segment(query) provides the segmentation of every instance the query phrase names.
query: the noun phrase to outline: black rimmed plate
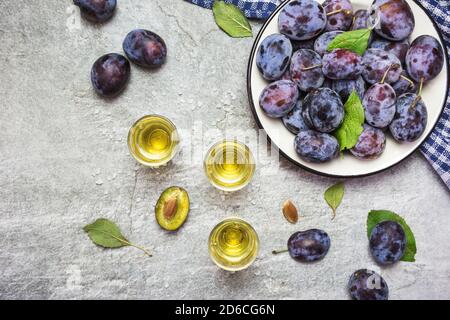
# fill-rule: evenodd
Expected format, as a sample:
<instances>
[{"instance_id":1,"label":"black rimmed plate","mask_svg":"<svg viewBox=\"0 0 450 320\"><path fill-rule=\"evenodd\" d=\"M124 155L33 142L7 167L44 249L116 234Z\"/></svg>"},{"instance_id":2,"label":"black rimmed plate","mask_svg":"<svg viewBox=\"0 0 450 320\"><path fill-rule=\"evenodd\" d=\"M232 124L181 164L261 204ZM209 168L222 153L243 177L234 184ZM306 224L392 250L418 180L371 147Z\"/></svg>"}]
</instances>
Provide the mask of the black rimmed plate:
<instances>
[{"instance_id":1,"label":"black rimmed plate","mask_svg":"<svg viewBox=\"0 0 450 320\"><path fill-rule=\"evenodd\" d=\"M281 154L295 164L320 175L338 177L358 177L370 175L383 171L399 163L417 150L424 141L431 133L438 121L446 104L447 94L449 90L449 67L447 54L445 54L446 63L441 73L424 87L422 97L428 108L428 122L425 132L417 141L410 143L398 143L387 133L386 151L377 160L362 161L347 153L343 157L324 164L314 164L306 162L298 157L294 149L294 140L295 136L286 129L280 120L270 118L264 114L258 103L260 94L268 83L261 75L256 65L256 52L261 42L269 35L278 32L278 17L281 10L290 1L286 1L278 7L276 11L270 16L261 29L257 36L250 55L247 77L247 87L250 105L258 126L266 132L272 144L278 148ZM442 36L435 23L419 3L415 1L408 1L413 11L416 22L415 30L411 36L411 41L424 33L433 36L441 42L442 46L446 50ZM367 9L367 0L353 0L352 3L355 11L359 9Z\"/></svg>"}]
</instances>

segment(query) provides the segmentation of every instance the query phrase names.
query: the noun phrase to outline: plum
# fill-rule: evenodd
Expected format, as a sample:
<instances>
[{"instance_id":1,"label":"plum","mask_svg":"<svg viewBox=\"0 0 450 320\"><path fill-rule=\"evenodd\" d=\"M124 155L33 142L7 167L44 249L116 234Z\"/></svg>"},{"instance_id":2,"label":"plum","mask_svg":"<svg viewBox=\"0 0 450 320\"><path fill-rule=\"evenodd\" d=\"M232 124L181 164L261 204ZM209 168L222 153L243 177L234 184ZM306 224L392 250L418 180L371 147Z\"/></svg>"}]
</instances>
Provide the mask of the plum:
<instances>
[{"instance_id":1,"label":"plum","mask_svg":"<svg viewBox=\"0 0 450 320\"><path fill-rule=\"evenodd\" d=\"M353 8L351 2L348 0L327 0L322 4L327 14L328 19L327 20L326 31L334 31L338 30L345 31L349 30L353 22Z\"/></svg>"},{"instance_id":2,"label":"plum","mask_svg":"<svg viewBox=\"0 0 450 320\"><path fill-rule=\"evenodd\" d=\"M322 163L330 161L338 157L340 149L340 146L338 142L335 137L329 134L319 132L311 130L303 130L298 133L294 140L294 147L299 157L305 161L313 163Z\"/></svg>"},{"instance_id":3,"label":"plum","mask_svg":"<svg viewBox=\"0 0 450 320\"><path fill-rule=\"evenodd\" d=\"M344 116L344 109L343 104L338 94L329 88L322 88L311 91L305 98L303 104L303 110L307 115L306 122L311 128L324 133L329 133L337 129L342 123Z\"/></svg>"},{"instance_id":4,"label":"plum","mask_svg":"<svg viewBox=\"0 0 450 320\"><path fill-rule=\"evenodd\" d=\"M426 128L428 116L427 109L421 97L412 93L406 93L398 98L396 104L396 111L392 122L389 128L394 139L400 142L412 142L421 137Z\"/></svg>"},{"instance_id":5,"label":"plum","mask_svg":"<svg viewBox=\"0 0 450 320\"><path fill-rule=\"evenodd\" d=\"M85 19L95 23L99 23L104 22L110 19L114 14L117 4L117 0L73 0L74 5L79 6L81 14Z\"/></svg>"},{"instance_id":6,"label":"plum","mask_svg":"<svg viewBox=\"0 0 450 320\"><path fill-rule=\"evenodd\" d=\"M314 38L318 35L325 29L327 22L327 17L324 9L316 0L295 0L288 3L280 12L278 23L279 29L281 33L294 40L308 40Z\"/></svg>"},{"instance_id":7,"label":"plum","mask_svg":"<svg viewBox=\"0 0 450 320\"><path fill-rule=\"evenodd\" d=\"M322 61L323 64L322 69L325 76L333 80L356 79L363 71L362 58L357 54L349 50L343 49L336 49L331 52L324 54Z\"/></svg>"},{"instance_id":8,"label":"plum","mask_svg":"<svg viewBox=\"0 0 450 320\"><path fill-rule=\"evenodd\" d=\"M141 29L137 29L129 32L123 43L123 49L128 58L134 63L142 67L149 68L156 68L161 66L165 62L167 54L167 47L163 39L155 33L151 31Z\"/></svg>"},{"instance_id":9,"label":"plum","mask_svg":"<svg viewBox=\"0 0 450 320\"><path fill-rule=\"evenodd\" d=\"M299 96L297 85L293 81L287 80L279 80L272 83L265 87L261 94L259 101L260 106L267 116L274 118L280 118L286 115L294 108Z\"/></svg>"},{"instance_id":10,"label":"plum","mask_svg":"<svg viewBox=\"0 0 450 320\"><path fill-rule=\"evenodd\" d=\"M389 291L388 286L386 282L380 275L375 272L371 270L364 269L360 269L353 273L351 277L348 284L348 288L350 295L353 300L388 300L389 295Z\"/></svg>"},{"instance_id":11,"label":"plum","mask_svg":"<svg viewBox=\"0 0 450 320\"><path fill-rule=\"evenodd\" d=\"M370 252L377 263L381 265L390 265L402 259L404 255L406 247L406 236L403 227L398 223L394 221L384 221L377 224L373 229L370 236L369 244Z\"/></svg>"},{"instance_id":12,"label":"plum","mask_svg":"<svg viewBox=\"0 0 450 320\"><path fill-rule=\"evenodd\" d=\"M91 82L96 92L100 95L106 97L113 97L118 95L126 86L130 77L131 70L129 61L122 55L114 53L110 53L99 58L93 65L91 71Z\"/></svg>"},{"instance_id":13,"label":"plum","mask_svg":"<svg viewBox=\"0 0 450 320\"><path fill-rule=\"evenodd\" d=\"M414 40L411 44L406 56L406 65L408 73L417 83L426 82L436 78L443 68L444 64L444 51L439 41L432 36L424 35Z\"/></svg>"},{"instance_id":14,"label":"plum","mask_svg":"<svg viewBox=\"0 0 450 320\"><path fill-rule=\"evenodd\" d=\"M298 86L301 91L308 92L312 90L320 87L323 85L325 78L322 72L321 63L321 59L319 55L315 52L311 50L304 49L300 49L293 54L291 61L290 70L290 74L292 79Z\"/></svg>"},{"instance_id":15,"label":"plum","mask_svg":"<svg viewBox=\"0 0 450 320\"><path fill-rule=\"evenodd\" d=\"M304 130L308 130L309 128L305 122L302 115L302 101L303 100L299 99L296 104L293 110L292 110L286 115L282 118L282 121L286 128L292 133L296 135L297 134L301 131Z\"/></svg>"},{"instance_id":16,"label":"plum","mask_svg":"<svg viewBox=\"0 0 450 320\"><path fill-rule=\"evenodd\" d=\"M374 28L374 31L380 36L388 40L399 41L406 39L412 34L415 26L415 21L413 13L407 1L403 0L375 0L372 4L370 10L369 25Z\"/></svg>"},{"instance_id":17,"label":"plum","mask_svg":"<svg viewBox=\"0 0 450 320\"><path fill-rule=\"evenodd\" d=\"M285 36L281 34L272 34L263 40L258 50L256 57L256 64L265 79L270 80L277 80L281 78L288 68L293 51L292 45L289 39Z\"/></svg>"},{"instance_id":18,"label":"plum","mask_svg":"<svg viewBox=\"0 0 450 320\"><path fill-rule=\"evenodd\" d=\"M392 121L394 117L396 108L395 105L396 99L396 95L394 90L389 84L385 83L376 83L367 90L364 96L362 103L365 110L365 115L367 123L374 127L379 128L384 128L388 126Z\"/></svg>"},{"instance_id":19,"label":"plum","mask_svg":"<svg viewBox=\"0 0 450 320\"><path fill-rule=\"evenodd\" d=\"M188 194L186 190L180 187L170 187L163 192L157 202L155 209L155 214L156 220L161 227L162 228L169 231L174 231L180 228L185 222L188 216L190 208L190 202Z\"/></svg>"},{"instance_id":20,"label":"plum","mask_svg":"<svg viewBox=\"0 0 450 320\"><path fill-rule=\"evenodd\" d=\"M374 84L383 80L390 84L398 81L400 77L403 70L400 60L393 54L383 50L379 49L371 48L366 51L363 57L363 67L362 75L365 81L371 84Z\"/></svg>"},{"instance_id":21,"label":"plum","mask_svg":"<svg viewBox=\"0 0 450 320\"><path fill-rule=\"evenodd\" d=\"M303 262L314 262L320 260L324 258L328 252L331 244L330 236L325 232L321 230L315 229L309 230L292 234L288 241L288 248L290 256L294 259Z\"/></svg>"},{"instance_id":22,"label":"plum","mask_svg":"<svg viewBox=\"0 0 450 320\"><path fill-rule=\"evenodd\" d=\"M384 133L381 129L375 128L365 124L364 129L359 138L357 143L350 151L354 156L360 159L365 160L370 160L378 158L382 154L385 149L386 143L386 137Z\"/></svg>"}]
</instances>

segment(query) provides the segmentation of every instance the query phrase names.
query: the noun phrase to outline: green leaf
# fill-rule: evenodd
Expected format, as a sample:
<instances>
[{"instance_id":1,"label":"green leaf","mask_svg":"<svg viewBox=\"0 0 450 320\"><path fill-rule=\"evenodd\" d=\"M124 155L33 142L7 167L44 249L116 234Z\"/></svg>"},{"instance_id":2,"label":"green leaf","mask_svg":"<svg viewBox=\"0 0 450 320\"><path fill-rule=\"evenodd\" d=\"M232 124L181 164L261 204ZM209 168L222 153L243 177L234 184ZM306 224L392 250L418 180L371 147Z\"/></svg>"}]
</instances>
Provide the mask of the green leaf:
<instances>
[{"instance_id":1,"label":"green leaf","mask_svg":"<svg viewBox=\"0 0 450 320\"><path fill-rule=\"evenodd\" d=\"M132 246L144 251L147 255L152 256L146 249L135 245L129 242L122 234L118 226L113 222L107 219L102 218L97 220L91 224L86 225L83 229L88 235L91 240L96 244L105 248L118 248L126 246Z\"/></svg>"},{"instance_id":2,"label":"green leaf","mask_svg":"<svg viewBox=\"0 0 450 320\"><path fill-rule=\"evenodd\" d=\"M235 38L252 37L252 29L247 19L239 8L232 4L225 3L224 1L215 1L213 7L213 11L215 20L218 26L230 36Z\"/></svg>"},{"instance_id":3,"label":"green leaf","mask_svg":"<svg viewBox=\"0 0 450 320\"><path fill-rule=\"evenodd\" d=\"M326 190L324 194L324 198L327 203L333 211L333 215L332 219L336 218L336 211L337 209L340 205L343 199L345 191L345 188L344 183L340 182L332 186Z\"/></svg>"},{"instance_id":4,"label":"green leaf","mask_svg":"<svg viewBox=\"0 0 450 320\"><path fill-rule=\"evenodd\" d=\"M361 101L358 95L354 89L344 106L345 115L343 122L340 127L336 130L334 134L338 141L340 145L340 150L350 149L356 145L358 141L359 137L363 131L363 126L365 119L365 115L363 106Z\"/></svg>"},{"instance_id":5,"label":"green leaf","mask_svg":"<svg viewBox=\"0 0 450 320\"><path fill-rule=\"evenodd\" d=\"M327 50L330 51L340 48L349 50L354 52L362 56L365 52L367 48L371 33L371 29L361 29L357 30L345 32L337 36L328 46Z\"/></svg>"},{"instance_id":6,"label":"green leaf","mask_svg":"<svg viewBox=\"0 0 450 320\"><path fill-rule=\"evenodd\" d=\"M93 242L98 245L107 248L117 248L130 245L128 241L122 234L120 230L116 224L106 219L99 219L95 221L95 222L84 227L83 230L88 233L88 235Z\"/></svg>"},{"instance_id":7,"label":"green leaf","mask_svg":"<svg viewBox=\"0 0 450 320\"><path fill-rule=\"evenodd\" d=\"M386 210L373 210L369 212L367 220L367 233L369 240L373 229L378 223L385 221L394 221L400 224L403 228L405 232L406 238L406 247L404 257L400 260L407 262L415 262L415 255L417 251L416 243L414 235L412 231L403 218L393 212Z\"/></svg>"}]
</instances>

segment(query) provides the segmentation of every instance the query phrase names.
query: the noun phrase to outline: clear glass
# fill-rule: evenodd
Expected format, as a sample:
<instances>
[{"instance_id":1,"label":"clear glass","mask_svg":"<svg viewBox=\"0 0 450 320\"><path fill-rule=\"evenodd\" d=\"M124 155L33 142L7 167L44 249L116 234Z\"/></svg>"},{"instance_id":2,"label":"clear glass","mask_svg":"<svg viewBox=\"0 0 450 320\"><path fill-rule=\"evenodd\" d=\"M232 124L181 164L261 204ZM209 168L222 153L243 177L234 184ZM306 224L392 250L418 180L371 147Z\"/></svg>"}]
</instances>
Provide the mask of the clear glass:
<instances>
[{"instance_id":1,"label":"clear glass","mask_svg":"<svg viewBox=\"0 0 450 320\"><path fill-rule=\"evenodd\" d=\"M248 185L252 179L255 171L255 160L249 148L244 144L235 140L222 140L211 147L205 156L204 165L205 174L212 185L221 190L226 191L236 191L241 189Z\"/></svg>"},{"instance_id":2,"label":"clear glass","mask_svg":"<svg viewBox=\"0 0 450 320\"><path fill-rule=\"evenodd\" d=\"M180 139L175 125L168 118L158 115L147 115L136 121L130 129L128 136L128 145L131 155L140 163L146 166L153 167L158 167L163 165L172 160L178 150Z\"/></svg>"},{"instance_id":3,"label":"clear glass","mask_svg":"<svg viewBox=\"0 0 450 320\"><path fill-rule=\"evenodd\" d=\"M259 239L257 234L253 227L247 222L241 218L231 217L220 222L212 231L210 235L208 244L210 257L216 265L225 270L230 271L238 271L248 268L255 260L259 251Z\"/></svg>"}]
</instances>

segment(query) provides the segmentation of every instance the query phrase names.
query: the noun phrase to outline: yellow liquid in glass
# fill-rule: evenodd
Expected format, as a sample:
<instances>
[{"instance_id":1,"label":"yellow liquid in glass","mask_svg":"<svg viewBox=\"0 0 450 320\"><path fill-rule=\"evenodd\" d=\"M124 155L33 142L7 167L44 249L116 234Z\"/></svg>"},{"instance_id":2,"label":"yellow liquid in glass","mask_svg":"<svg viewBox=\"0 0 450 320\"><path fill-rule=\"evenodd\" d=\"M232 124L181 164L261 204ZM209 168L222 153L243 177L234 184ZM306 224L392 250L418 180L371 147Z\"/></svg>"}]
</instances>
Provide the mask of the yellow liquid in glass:
<instances>
[{"instance_id":1,"label":"yellow liquid in glass","mask_svg":"<svg viewBox=\"0 0 450 320\"><path fill-rule=\"evenodd\" d=\"M247 146L235 140L225 140L216 144L210 149L206 155L204 163L204 167L206 175L212 184L219 189L226 191L234 191L244 188L251 180L255 171L255 162L251 152Z\"/></svg>"},{"instance_id":2,"label":"yellow liquid in glass","mask_svg":"<svg viewBox=\"0 0 450 320\"><path fill-rule=\"evenodd\" d=\"M257 256L259 249L259 239L257 234L253 227L245 221L239 218L229 218L218 224L212 231L209 238L209 252L212 259L218 266L225 270L232 271L237 271L245 269L253 263Z\"/></svg>"},{"instance_id":3,"label":"yellow liquid in glass","mask_svg":"<svg viewBox=\"0 0 450 320\"><path fill-rule=\"evenodd\" d=\"M150 115L139 119L132 127L129 132L128 139L128 144L130 152L135 159L142 164L148 166L155 167L163 165L170 161L176 153L179 142L179 137L175 126L170 120L164 117L155 115Z\"/></svg>"}]
</instances>

